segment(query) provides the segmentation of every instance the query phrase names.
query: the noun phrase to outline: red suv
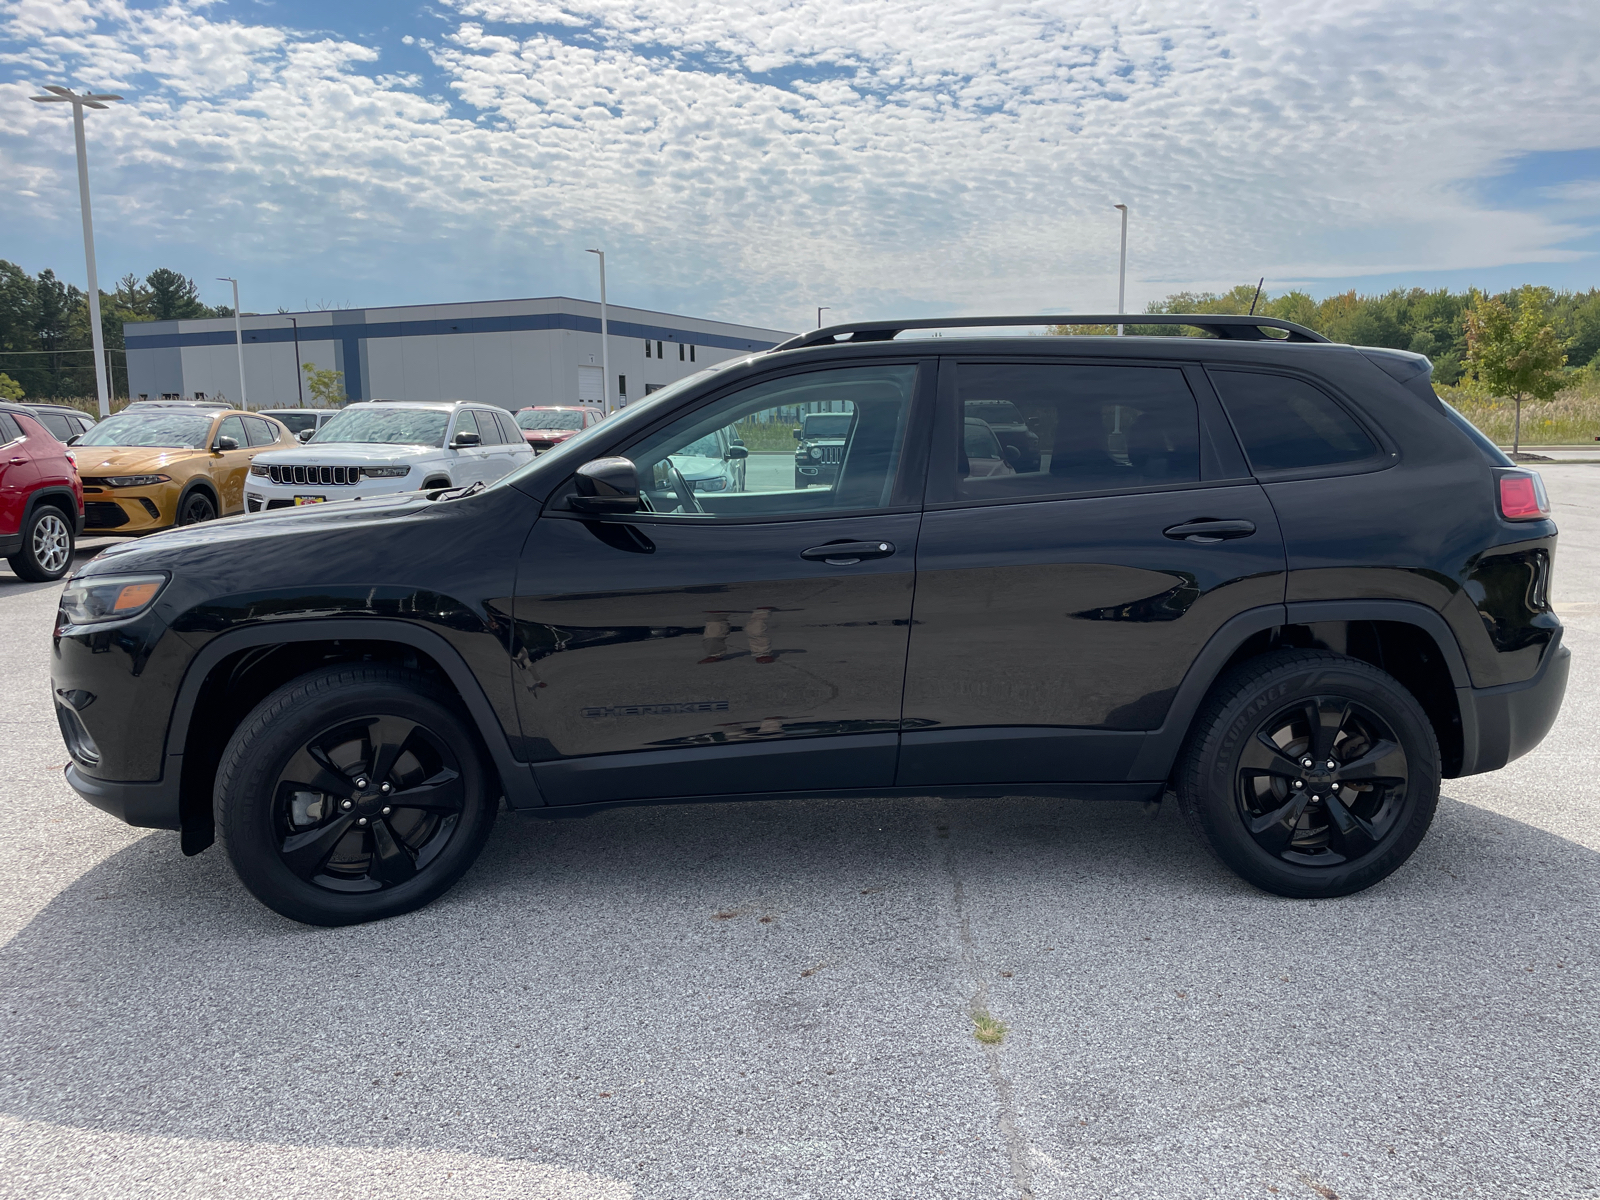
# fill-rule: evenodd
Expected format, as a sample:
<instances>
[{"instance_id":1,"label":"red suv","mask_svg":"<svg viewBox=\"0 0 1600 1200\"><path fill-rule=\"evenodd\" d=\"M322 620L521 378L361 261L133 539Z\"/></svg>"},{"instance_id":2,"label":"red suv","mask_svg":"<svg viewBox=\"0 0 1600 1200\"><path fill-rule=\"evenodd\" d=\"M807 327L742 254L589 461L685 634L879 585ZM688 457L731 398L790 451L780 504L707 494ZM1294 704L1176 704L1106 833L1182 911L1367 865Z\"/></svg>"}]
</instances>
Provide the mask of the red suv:
<instances>
[{"instance_id":1,"label":"red suv","mask_svg":"<svg viewBox=\"0 0 1600 1200\"><path fill-rule=\"evenodd\" d=\"M533 448L536 455L550 449L603 420L605 415L599 408L585 405L529 406L515 412L515 419L523 434L524 440Z\"/></svg>"},{"instance_id":2,"label":"red suv","mask_svg":"<svg viewBox=\"0 0 1600 1200\"><path fill-rule=\"evenodd\" d=\"M83 490L73 455L27 409L15 404L0 404L0 551L18 577L29 582L47 582L63 577L72 561L76 539L83 526Z\"/></svg>"}]
</instances>

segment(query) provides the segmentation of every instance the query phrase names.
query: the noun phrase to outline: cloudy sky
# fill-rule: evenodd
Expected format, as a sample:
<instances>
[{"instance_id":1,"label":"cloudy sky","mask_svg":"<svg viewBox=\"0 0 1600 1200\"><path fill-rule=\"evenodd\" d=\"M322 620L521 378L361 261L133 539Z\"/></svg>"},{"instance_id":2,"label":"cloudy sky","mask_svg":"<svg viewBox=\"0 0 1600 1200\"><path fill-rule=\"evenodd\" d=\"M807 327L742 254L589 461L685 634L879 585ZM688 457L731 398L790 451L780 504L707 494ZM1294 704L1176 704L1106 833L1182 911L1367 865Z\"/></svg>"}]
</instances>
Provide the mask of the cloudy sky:
<instances>
[{"instance_id":1,"label":"cloudy sky","mask_svg":"<svg viewBox=\"0 0 1600 1200\"><path fill-rule=\"evenodd\" d=\"M1252 0L432 0L0 0L0 257L79 279L83 270L68 110L26 100L45 82L121 92L128 102L88 119L102 283L163 264L203 279L210 302L227 300L216 274L239 274L247 310L596 293L591 245L607 247L613 301L798 329L829 304L834 318L967 312L1108 311L1116 305L1117 201L1130 205L1129 308L1181 288L1224 288L1265 274L1269 291L1534 283L1600 287L1600 6L1589 0L1544 3Z\"/></svg>"}]
</instances>

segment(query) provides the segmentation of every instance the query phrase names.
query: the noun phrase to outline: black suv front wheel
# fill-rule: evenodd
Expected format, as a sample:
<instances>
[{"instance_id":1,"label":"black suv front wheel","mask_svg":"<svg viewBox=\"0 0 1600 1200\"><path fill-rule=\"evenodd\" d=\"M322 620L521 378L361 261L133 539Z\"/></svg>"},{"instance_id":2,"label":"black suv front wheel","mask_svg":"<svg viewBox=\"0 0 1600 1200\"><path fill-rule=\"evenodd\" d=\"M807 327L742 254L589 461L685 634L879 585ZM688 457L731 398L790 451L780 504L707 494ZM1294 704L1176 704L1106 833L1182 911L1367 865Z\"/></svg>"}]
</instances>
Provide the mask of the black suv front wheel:
<instances>
[{"instance_id":1,"label":"black suv front wheel","mask_svg":"<svg viewBox=\"0 0 1600 1200\"><path fill-rule=\"evenodd\" d=\"M1395 678L1363 661L1324 651L1285 651L1244 662L1219 681L1197 717L1177 775L1178 800L1189 823L1226 865L1263 890L1290 897L1333 897L1358 892L1386 878L1410 857L1429 828L1439 794L1440 760L1434 731L1417 701Z\"/></svg>"},{"instance_id":2,"label":"black suv front wheel","mask_svg":"<svg viewBox=\"0 0 1600 1200\"><path fill-rule=\"evenodd\" d=\"M494 822L499 796L475 733L454 697L418 671L363 665L325 669L293 681L266 697L241 723L223 752L214 795L215 828L238 875L255 897L282 915L314 925L335 926L380 919L418 909L446 891L476 859Z\"/></svg>"}]
</instances>

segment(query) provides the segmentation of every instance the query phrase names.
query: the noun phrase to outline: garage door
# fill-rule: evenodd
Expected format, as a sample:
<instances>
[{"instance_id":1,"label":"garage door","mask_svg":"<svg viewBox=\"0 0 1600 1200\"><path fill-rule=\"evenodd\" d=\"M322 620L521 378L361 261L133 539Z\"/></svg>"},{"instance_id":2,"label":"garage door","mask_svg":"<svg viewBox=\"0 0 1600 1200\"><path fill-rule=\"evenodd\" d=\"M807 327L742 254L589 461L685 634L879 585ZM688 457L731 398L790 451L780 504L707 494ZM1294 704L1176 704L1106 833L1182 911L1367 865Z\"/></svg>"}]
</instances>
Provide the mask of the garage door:
<instances>
[{"instance_id":1,"label":"garage door","mask_svg":"<svg viewBox=\"0 0 1600 1200\"><path fill-rule=\"evenodd\" d=\"M591 366L578 366L578 401L590 403L603 403L603 383L602 368Z\"/></svg>"}]
</instances>

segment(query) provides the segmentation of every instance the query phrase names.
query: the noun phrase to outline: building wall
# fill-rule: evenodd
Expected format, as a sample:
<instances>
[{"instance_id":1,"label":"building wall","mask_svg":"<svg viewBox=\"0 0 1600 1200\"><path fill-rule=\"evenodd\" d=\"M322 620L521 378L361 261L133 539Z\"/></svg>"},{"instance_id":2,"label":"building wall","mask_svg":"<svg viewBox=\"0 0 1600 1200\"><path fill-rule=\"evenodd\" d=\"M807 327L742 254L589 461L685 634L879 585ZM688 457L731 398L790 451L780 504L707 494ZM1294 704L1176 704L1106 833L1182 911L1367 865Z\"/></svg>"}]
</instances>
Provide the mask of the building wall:
<instances>
[{"instance_id":1,"label":"building wall","mask_svg":"<svg viewBox=\"0 0 1600 1200\"><path fill-rule=\"evenodd\" d=\"M251 409L300 405L293 318L299 323L299 362L343 372L346 391L354 399L459 399L493 403L514 409L533 404L573 403L578 395L579 366L601 365L598 303L558 298L289 314L263 314L241 318L246 396ZM777 344L791 335L780 331L610 305L609 311L610 389L616 399L620 376L629 402L711 364ZM239 361L232 319L131 323L124 325L131 393L155 398L171 394L239 400ZM678 346L694 346L694 361L678 358ZM660 342L666 357L655 357L655 343ZM644 356L648 336L652 357Z\"/></svg>"}]
</instances>

